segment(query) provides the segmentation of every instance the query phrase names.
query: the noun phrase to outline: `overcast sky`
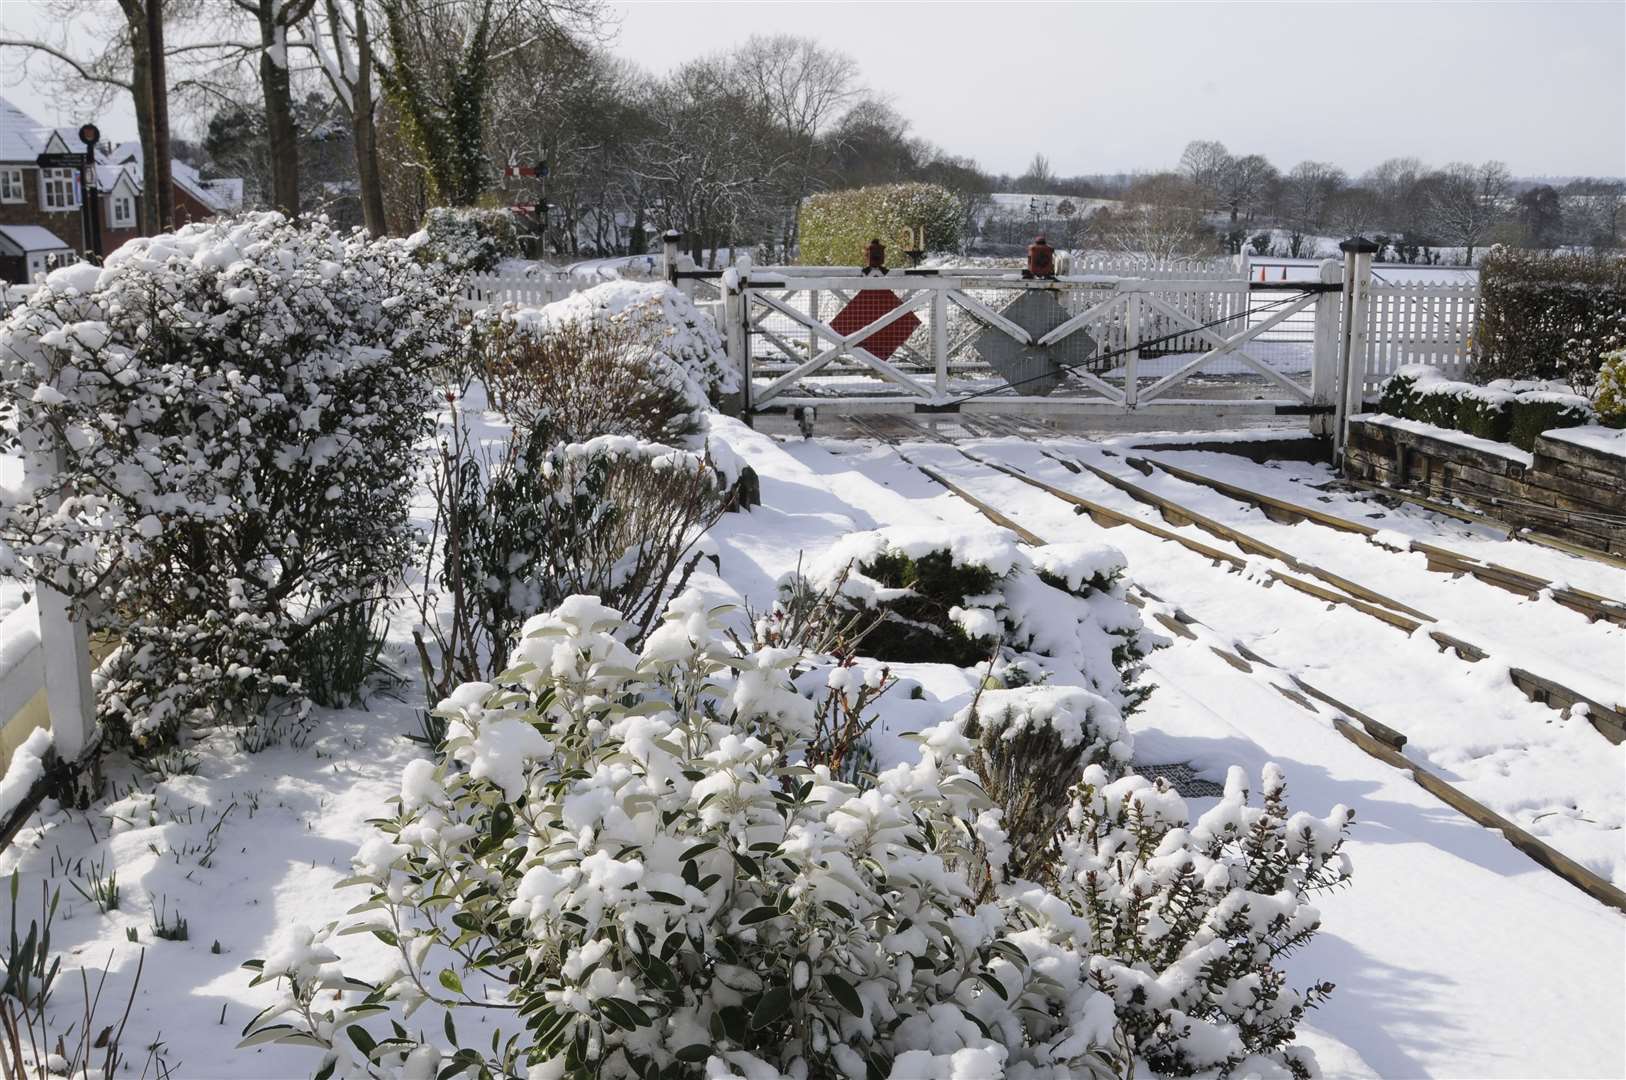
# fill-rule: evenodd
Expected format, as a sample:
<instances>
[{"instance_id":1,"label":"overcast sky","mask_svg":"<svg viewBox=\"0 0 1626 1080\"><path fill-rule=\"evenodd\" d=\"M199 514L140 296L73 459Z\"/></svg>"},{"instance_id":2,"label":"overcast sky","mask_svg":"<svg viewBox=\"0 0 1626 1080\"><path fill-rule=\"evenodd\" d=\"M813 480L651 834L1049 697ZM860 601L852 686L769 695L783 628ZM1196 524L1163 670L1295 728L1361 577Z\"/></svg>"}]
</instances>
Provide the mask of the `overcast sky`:
<instances>
[{"instance_id":1,"label":"overcast sky","mask_svg":"<svg viewBox=\"0 0 1626 1080\"><path fill-rule=\"evenodd\" d=\"M1020 172L1037 150L1046 153L1057 173L1130 171L1172 166L1189 139L1217 138L1235 153L1262 152L1284 169L1303 159L1329 160L1356 174L1387 157L1412 154L1432 163L1499 158L1518 175L1626 174L1626 3L1622 0L1521 2L1069 3L927 3L638 0L610 5L620 28L613 49L657 71L736 44L756 32L810 35L856 58L870 88L888 97L921 135L996 172ZM0 52L0 93L47 122L75 123L83 117L56 110L30 82L17 85L15 56ZM41 33L41 10L33 0L0 0L0 25L8 35ZM127 101L99 117L110 135L134 134Z\"/></svg>"}]
</instances>

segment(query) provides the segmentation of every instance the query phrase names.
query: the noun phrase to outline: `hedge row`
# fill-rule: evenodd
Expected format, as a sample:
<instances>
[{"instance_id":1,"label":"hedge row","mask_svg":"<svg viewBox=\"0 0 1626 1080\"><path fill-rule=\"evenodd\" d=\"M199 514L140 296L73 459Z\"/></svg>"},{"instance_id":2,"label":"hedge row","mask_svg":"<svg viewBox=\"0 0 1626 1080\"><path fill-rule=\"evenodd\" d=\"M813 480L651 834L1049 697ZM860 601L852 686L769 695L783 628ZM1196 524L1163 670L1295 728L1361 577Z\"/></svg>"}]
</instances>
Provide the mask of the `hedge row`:
<instances>
[{"instance_id":1,"label":"hedge row","mask_svg":"<svg viewBox=\"0 0 1626 1080\"><path fill-rule=\"evenodd\" d=\"M1605 353L1626 346L1626 260L1611 255L1551 254L1497 247L1487 255L1480 269L1481 292L1478 325L1475 337L1476 374L1485 379L1508 378L1564 378L1579 392L1590 392Z\"/></svg>"},{"instance_id":2,"label":"hedge row","mask_svg":"<svg viewBox=\"0 0 1626 1080\"><path fill-rule=\"evenodd\" d=\"M850 266L864 264L866 246L875 237L888 247L887 264L893 267L907 265L903 252L911 247L910 230L926 228L926 251L958 251L961 243L961 205L958 196L938 185L923 183L903 183L830 192L812 196L803 202L799 213L800 263L807 265Z\"/></svg>"},{"instance_id":3,"label":"hedge row","mask_svg":"<svg viewBox=\"0 0 1626 1080\"><path fill-rule=\"evenodd\" d=\"M1546 430L1596 423L1597 416L1584 397L1543 391L1518 391L1481 386L1444 379L1429 367L1411 366L1403 368L1383 384L1379 406L1384 413L1466 433L1499 442L1509 442L1525 450L1532 451L1537 437Z\"/></svg>"}]
</instances>

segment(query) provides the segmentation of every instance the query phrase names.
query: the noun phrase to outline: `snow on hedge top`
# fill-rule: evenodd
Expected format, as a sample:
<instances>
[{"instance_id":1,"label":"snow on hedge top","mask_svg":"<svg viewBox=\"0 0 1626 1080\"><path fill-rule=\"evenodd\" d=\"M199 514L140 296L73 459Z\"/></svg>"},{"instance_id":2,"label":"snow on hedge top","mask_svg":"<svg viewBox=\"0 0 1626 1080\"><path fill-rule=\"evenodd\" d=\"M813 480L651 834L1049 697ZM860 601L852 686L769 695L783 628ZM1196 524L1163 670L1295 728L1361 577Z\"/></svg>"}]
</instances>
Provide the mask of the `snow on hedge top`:
<instances>
[{"instance_id":1,"label":"snow on hedge top","mask_svg":"<svg viewBox=\"0 0 1626 1080\"><path fill-rule=\"evenodd\" d=\"M721 336L710 318L700 311L689 297L665 282L610 281L539 308L518 308L507 314L520 326L542 332L559 323L625 317L650 320L659 338L655 351L658 362L670 365L700 391L701 398L710 399L739 390L739 377L728 361Z\"/></svg>"},{"instance_id":2,"label":"snow on hedge top","mask_svg":"<svg viewBox=\"0 0 1626 1080\"><path fill-rule=\"evenodd\" d=\"M870 562L886 553L918 559L937 551L947 551L956 567L982 567L997 577L1004 577L1020 566L1029 565L1015 534L1003 528L975 526L964 528L933 526L898 526L846 535L810 564L808 576L817 587L828 588L849 565L855 566ZM856 586L849 578L849 589Z\"/></svg>"},{"instance_id":3,"label":"snow on hedge top","mask_svg":"<svg viewBox=\"0 0 1626 1080\"><path fill-rule=\"evenodd\" d=\"M1594 424L1551 430L1543 433L1544 438L1568 443L1606 454L1626 459L1626 429L1616 429Z\"/></svg>"}]
</instances>

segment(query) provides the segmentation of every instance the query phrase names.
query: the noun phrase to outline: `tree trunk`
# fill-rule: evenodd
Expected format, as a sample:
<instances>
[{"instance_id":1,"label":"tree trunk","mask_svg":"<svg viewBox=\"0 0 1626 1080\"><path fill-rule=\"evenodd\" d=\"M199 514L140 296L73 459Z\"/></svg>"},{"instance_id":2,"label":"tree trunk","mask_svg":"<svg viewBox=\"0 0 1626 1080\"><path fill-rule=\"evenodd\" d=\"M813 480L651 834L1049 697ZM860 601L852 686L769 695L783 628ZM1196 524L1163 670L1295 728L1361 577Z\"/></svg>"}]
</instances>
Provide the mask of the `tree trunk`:
<instances>
[{"instance_id":1,"label":"tree trunk","mask_svg":"<svg viewBox=\"0 0 1626 1080\"><path fill-rule=\"evenodd\" d=\"M287 53L286 24L282 22L281 6L273 0L259 0L259 22L262 47L259 62L259 72L266 112L272 180L272 207L291 218L297 217L299 210L298 136L293 117Z\"/></svg>"},{"instance_id":2,"label":"tree trunk","mask_svg":"<svg viewBox=\"0 0 1626 1080\"><path fill-rule=\"evenodd\" d=\"M145 11L139 5L123 0L132 49L132 96L142 157L142 196L139 201L139 226L141 235L150 236L162 231L156 194L158 187L156 172L157 156L154 147L151 102L152 77L150 68Z\"/></svg>"},{"instance_id":3,"label":"tree trunk","mask_svg":"<svg viewBox=\"0 0 1626 1080\"><path fill-rule=\"evenodd\" d=\"M373 57L366 17L366 2L355 4L355 28L358 57L356 82L352 90L352 136L357 168L364 227L372 236L381 237L388 232L385 212L375 126L376 105L373 94Z\"/></svg>"},{"instance_id":4,"label":"tree trunk","mask_svg":"<svg viewBox=\"0 0 1626 1080\"><path fill-rule=\"evenodd\" d=\"M174 194L171 164L167 81L163 25L163 0L145 0L145 16L149 74L148 97L152 143L150 150L144 146L144 183L149 185L144 193L156 208L156 226L158 230L174 229L175 225Z\"/></svg>"}]
</instances>

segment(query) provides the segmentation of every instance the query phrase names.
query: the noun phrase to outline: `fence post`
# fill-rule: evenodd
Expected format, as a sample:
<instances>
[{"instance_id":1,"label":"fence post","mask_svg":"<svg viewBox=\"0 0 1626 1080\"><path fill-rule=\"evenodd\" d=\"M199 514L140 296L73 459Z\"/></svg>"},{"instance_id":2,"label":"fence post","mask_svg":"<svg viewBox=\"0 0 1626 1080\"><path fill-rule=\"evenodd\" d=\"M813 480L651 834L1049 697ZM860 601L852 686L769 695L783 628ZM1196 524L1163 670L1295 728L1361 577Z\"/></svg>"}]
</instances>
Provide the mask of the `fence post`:
<instances>
[{"instance_id":1,"label":"fence post","mask_svg":"<svg viewBox=\"0 0 1626 1080\"><path fill-rule=\"evenodd\" d=\"M1366 360L1366 338L1367 292L1370 284L1372 258L1378 249L1376 244L1361 235L1342 242L1339 246L1345 257L1343 272L1344 298L1344 317L1341 338L1342 355L1338 393L1337 429L1335 435L1335 453L1341 462L1347 432L1348 417L1362 409Z\"/></svg>"},{"instance_id":2,"label":"fence post","mask_svg":"<svg viewBox=\"0 0 1626 1080\"><path fill-rule=\"evenodd\" d=\"M1338 386L1338 371L1341 354L1341 321L1344 297L1341 291L1326 291L1319 294L1316 302L1312 354L1311 381L1312 405L1334 407ZM1329 258L1322 261L1319 268L1319 280L1324 284L1339 284L1344 270L1340 260ZM1320 436L1333 435L1334 418L1323 413L1311 415L1310 433Z\"/></svg>"},{"instance_id":3,"label":"fence post","mask_svg":"<svg viewBox=\"0 0 1626 1080\"><path fill-rule=\"evenodd\" d=\"M47 709L54 747L59 759L70 762L78 760L90 745L95 728L95 713L88 634L85 620L75 616L69 598L41 580L36 580L36 603L40 624L40 644ZM29 456L33 464L47 468L52 476L60 474L66 464L60 448L46 448L43 454Z\"/></svg>"},{"instance_id":4,"label":"fence post","mask_svg":"<svg viewBox=\"0 0 1626 1080\"><path fill-rule=\"evenodd\" d=\"M677 286L678 252L681 234L677 229L669 229L662 235L663 247L663 274L670 285Z\"/></svg>"},{"instance_id":5,"label":"fence post","mask_svg":"<svg viewBox=\"0 0 1626 1080\"><path fill-rule=\"evenodd\" d=\"M1141 293L1137 290L1128 293L1125 316L1126 345L1129 350L1125 355L1124 403L1127 409L1135 409L1138 396L1138 379L1137 370L1139 355L1141 300Z\"/></svg>"},{"instance_id":6,"label":"fence post","mask_svg":"<svg viewBox=\"0 0 1626 1080\"><path fill-rule=\"evenodd\" d=\"M740 410L742 415L749 417L752 409L752 377L746 321L749 314L748 299L744 291L745 281L735 268L724 272L720 280L723 298L723 314L725 346L728 357L741 379Z\"/></svg>"},{"instance_id":7,"label":"fence post","mask_svg":"<svg viewBox=\"0 0 1626 1080\"><path fill-rule=\"evenodd\" d=\"M934 366L936 395L940 398L947 397L947 369L949 344L947 331L948 313L947 289L939 287L933 289L931 305L931 350Z\"/></svg>"}]
</instances>

